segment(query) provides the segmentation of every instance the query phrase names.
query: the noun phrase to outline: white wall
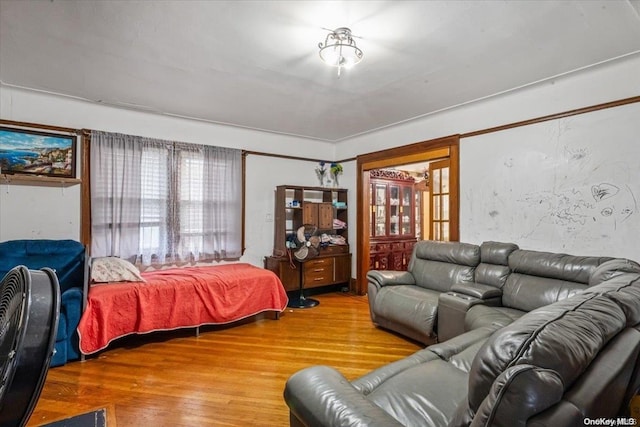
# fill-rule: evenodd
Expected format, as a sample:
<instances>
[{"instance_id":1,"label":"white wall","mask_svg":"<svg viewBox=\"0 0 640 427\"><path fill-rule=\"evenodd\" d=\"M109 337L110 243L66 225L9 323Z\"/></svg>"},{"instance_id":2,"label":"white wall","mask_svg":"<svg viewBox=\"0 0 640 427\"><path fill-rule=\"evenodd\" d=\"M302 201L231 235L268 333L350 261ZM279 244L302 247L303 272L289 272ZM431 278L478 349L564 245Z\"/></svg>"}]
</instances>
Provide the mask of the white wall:
<instances>
[{"instance_id":1,"label":"white wall","mask_svg":"<svg viewBox=\"0 0 640 427\"><path fill-rule=\"evenodd\" d=\"M51 125L73 128L85 128L187 142L220 146L306 158L318 158L333 159L334 151L333 144L233 127L104 106L70 98L0 86L0 110L2 119ZM52 185L42 186L5 184L0 181L0 241L23 238L66 238L80 240L80 185L63 188ZM245 260L257 265L262 265L262 257L271 253L273 223L265 227L265 212L260 210L267 207L273 211L273 202L257 208L252 202L272 198L274 185L291 184L309 185L315 183L314 163L250 155L246 189L247 209L246 226L251 233L259 223L261 233L271 233L271 237L247 242L249 250Z\"/></svg>"},{"instance_id":2,"label":"white wall","mask_svg":"<svg viewBox=\"0 0 640 427\"><path fill-rule=\"evenodd\" d=\"M466 241L477 242L491 240L516 242L521 248L585 255L625 257L640 260L637 241L629 236L640 236L640 166L640 103L634 103L473 137L466 141L460 159L460 185L463 189L460 206L460 231Z\"/></svg>"},{"instance_id":3,"label":"white wall","mask_svg":"<svg viewBox=\"0 0 640 427\"><path fill-rule=\"evenodd\" d=\"M457 133L462 133L629 97L640 95L640 55L631 57L501 95L430 115L414 121L350 139L334 145L311 140L121 109L84 102L78 100L0 86L0 117L4 119L38 123L74 128L86 128L196 143L201 143L306 158L344 159L383 149L405 145ZM9 186L8 190L0 183L0 240L11 238L79 238L79 186L62 189ZM246 211L247 251L242 260L262 266L262 258L272 252L274 224L267 220L267 215L273 212L273 192L276 185L283 184L315 185L315 163L250 155L247 160ZM347 162L340 186L349 189L350 222L349 239L355 243L355 189L356 183L355 162ZM461 140L461 156L465 153L466 139ZM471 236L461 235L461 241ZM461 192L471 191L461 187Z\"/></svg>"},{"instance_id":4,"label":"white wall","mask_svg":"<svg viewBox=\"0 0 640 427\"><path fill-rule=\"evenodd\" d=\"M45 124L78 129L84 128L157 138L161 139L211 145L308 158L332 157L334 152L333 144L296 137L252 130L156 114L117 108L85 101L33 91L18 89L0 85L0 115L1 119Z\"/></svg>"},{"instance_id":5,"label":"white wall","mask_svg":"<svg viewBox=\"0 0 640 427\"><path fill-rule=\"evenodd\" d=\"M79 240L80 224L80 185L65 187L58 184L36 185L38 186L12 183L6 183L3 179L0 183L0 241L29 238L34 239L42 238L53 239L72 239Z\"/></svg>"},{"instance_id":6,"label":"white wall","mask_svg":"<svg viewBox=\"0 0 640 427\"><path fill-rule=\"evenodd\" d=\"M619 60L546 81L507 93L429 115L409 122L357 137L338 143L336 147L336 158L350 158L361 154L433 139L454 134L461 134L594 105L640 95L640 53ZM461 150L464 149L464 139L461 143Z\"/></svg>"},{"instance_id":7,"label":"white wall","mask_svg":"<svg viewBox=\"0 0 640 427\"><path fill-rule=\"evenodd\" d=\"M480 101L430 115L417 120L337 143L336 158L348 158L364 153L382 150L454 134L461 134L540 117L640 95L640 54L597 66L574 74L561 77ZM469 216L477 214L469 205L469 200L463 196L486 190L477 187L482 181L464 174L461 170L460 197L460 240L473 243L491 239L490 221L485 222L488 228L478 229L483 226ZM493 164L477 165L479 161L492 155L478 156L478 152L483 150L482 146L474 145L493 140L491 133L478 138L462 138L460 142L460 157L466 162L474 162L475 168L490 176L496 172ZM582 248L587 245L575 238L569 246L558 240L557 236L537 236L537 241L522 239L522 248L556 251L568 250L574 253L587 255ZM629 244L623 241L628 235L618 233L607 236L606 246L602 245L600 251L596 250L597 245L590 236L590 254L597 255L624 256L640 261L640 256L629 250ZM521 243L518 237L526 234L526 229L511 236L499 235L503 240ZM637 128L640 124L640 119L628 125L627 133L638 135ZM609 141L602 139L587 142L591 144L599 143L611 146ZM518 224L518 218L501 218L511 224ZM347 187L355 188L355 174L351 183L344 182ZM559 163L564 159L559 156L548 161ZM625 141L629 147L639 141ZM612 155L623 157L622 151L618 152ZM511 140L510 144L518 144L518 140ZM591 119L580 115L582 121ZM487 143L486 149L491 150L492 146ZM528 165L534 169L537 165Z\"/></svg>"},{"instance_id":8,"label":"white wall","mask_svg":"<svg viewBox=\"0 0 640 427\"><path fill-rule=\"evenodd\" d=\"M242 260L255 265L263 265L263 257L271 255L274 242L275 187L279 185L296 185L315 186L319 185L315 172L316 162L294 161L287 159L253 155L248 155L246 165L247 194L246 201L245 242L246 250ZM355 192L350 190L347 203L350 208L348 222L355 225L348 229L348 238L355 248L356 211ZM355 172L355 162L347 162L343 164L344 172L339 182L350 182L354 180ZM251 196L249 196L249 187L251 187ZM355 272L355 263L351 268Z\"/></svg>"}]
</instances>

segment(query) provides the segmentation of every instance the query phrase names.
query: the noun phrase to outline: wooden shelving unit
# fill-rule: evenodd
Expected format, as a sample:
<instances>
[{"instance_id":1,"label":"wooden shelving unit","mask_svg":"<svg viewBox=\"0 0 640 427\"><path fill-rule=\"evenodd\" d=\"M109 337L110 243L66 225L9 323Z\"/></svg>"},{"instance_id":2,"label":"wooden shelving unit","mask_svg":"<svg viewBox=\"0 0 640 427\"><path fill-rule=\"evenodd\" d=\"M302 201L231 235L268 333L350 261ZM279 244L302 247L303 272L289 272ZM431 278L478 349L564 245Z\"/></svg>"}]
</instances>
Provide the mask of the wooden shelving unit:
<instances>
[{"instance_id":1,"label":"wooden shelving unit","mask_svg":"<svg viewBox=\"0 0 640 427\"><path fill-rule=\"evenodd\" d=\"M348 245L332 245L321 247L319 256L306 262L290 261L286 245L287 237L305 224L312 224L318 228L318 232L342 236L347 240L347 227L334 228L334 219L347 223L347 190L338 188L293 186L284 185L276 187L275 198L275 225L274 256L265 258L265 267L279 275L287 291L293 291L299 289L301 282L304 289L344 283L349 286L351 278L351 256Z\"/></svg>"}]
</instances>

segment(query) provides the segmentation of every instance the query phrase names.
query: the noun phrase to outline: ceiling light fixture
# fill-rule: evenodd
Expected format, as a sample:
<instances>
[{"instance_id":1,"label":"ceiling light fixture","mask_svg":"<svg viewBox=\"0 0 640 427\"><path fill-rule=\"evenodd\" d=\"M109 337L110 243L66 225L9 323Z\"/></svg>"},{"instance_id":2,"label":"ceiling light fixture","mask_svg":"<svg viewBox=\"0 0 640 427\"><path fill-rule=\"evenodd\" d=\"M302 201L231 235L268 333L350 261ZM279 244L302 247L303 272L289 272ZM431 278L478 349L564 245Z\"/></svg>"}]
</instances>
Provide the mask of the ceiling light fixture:
<instances>
[{"instance_id":1,"label":"ceiling light fixture","mask_svg":"<svg viewBox=\"0 0 640 427\"><path fill-rule=\"evenodd\" d=\"M349 68L358 63L363 59L363 51L357 47L349 28L341 27L331 31L327 35L324 43L320 42L318 45L319 49L319 55L322 61L331 66L338 68L338 76L340 76L342 68Z\"/></svg>"}]
</instances>

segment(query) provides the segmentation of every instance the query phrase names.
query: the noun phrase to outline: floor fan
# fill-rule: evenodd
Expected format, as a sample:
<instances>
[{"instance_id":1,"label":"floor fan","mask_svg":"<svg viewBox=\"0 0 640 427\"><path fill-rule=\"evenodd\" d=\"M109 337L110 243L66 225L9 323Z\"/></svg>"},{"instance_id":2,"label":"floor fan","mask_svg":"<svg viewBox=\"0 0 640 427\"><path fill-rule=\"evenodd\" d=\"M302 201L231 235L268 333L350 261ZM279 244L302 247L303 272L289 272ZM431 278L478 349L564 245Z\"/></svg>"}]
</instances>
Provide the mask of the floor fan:
<instances>
[{"instance_id":1,"label":"floor fan","mask_svg":"<svg viewBox=\"0 0 640 427\"><path fill-rule=\"evenodd\" d=\"M319 252L320 239L316 234L318 228L310 224L306 224L298 228L295 238L296 248L293 255L296 260L302 263L318 256ZM301 273L299 278L300 282L299 289L299 297L290 299L287 307L296 308L310 308L318 305L320 301L310 298L306 298L304 295L303 278Z\"/></svg>"},{"instance_id":2,"label":"floor fan","mask_svg":"<svg viewBox=\"0 0 640 427\"><path fill-rule=\"evenodd\" d=\"M0 427L24 426L31 415L40 395L48 370L54 348L59 314L60 294L57 278L53 270L47 268L40 270L30 270L23 266L18 266L10 270L0 282Z\"/></svg>"}]
</instances>

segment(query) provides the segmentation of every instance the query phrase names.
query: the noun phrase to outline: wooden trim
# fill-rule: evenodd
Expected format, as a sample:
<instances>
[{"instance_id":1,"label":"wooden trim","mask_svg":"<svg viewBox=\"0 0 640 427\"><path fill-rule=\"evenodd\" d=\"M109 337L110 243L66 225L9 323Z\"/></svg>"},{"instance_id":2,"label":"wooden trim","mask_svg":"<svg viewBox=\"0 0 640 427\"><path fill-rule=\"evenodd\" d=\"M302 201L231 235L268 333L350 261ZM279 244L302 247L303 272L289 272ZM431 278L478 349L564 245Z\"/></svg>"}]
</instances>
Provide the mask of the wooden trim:
<instances>
[{"instance_id":1,"label":"wooden trim","mask_svg":"<svg viewBox=\"0 0 640 427\"><path fill-rule=\"evenodd\" d=\"M58 177L38 175L20 174L0 174L1 183L6 184L16 184L45 185L55 185L59 184L66 186L80 184L81 180L77 178Z\"/></svg>"},{"instance_id":2,"label":"wooden trim","mask_svg":"<svg viewBox=\"0 0 640 427\"><path fill-rule=\"evenodd\" d=\"M87 129L83 129L81 135L82 156L81 175L82 179L81 190L81 223L80 236L81 242L87 249L87 256L90 255L91 241L91 206L90 175L91 131Z\"/></svg>"},{"instance_id":3,"label":"wooden trim","mask_svg":"<svg viewBox=\"0 0 640 427\"><path fill-rule=\"evenodd\" d=\"M357 157L350 157L352 158L347 158L334 161L337 163L344 163L354 161L358 160L357 159Z\"/></svg>"},{"instance_id":4,"label":"wooden trim","mask_svg":"<svg viewBox=\"0 0 640 427\"><path fill-rule=\"evenodd\" d=\"M24 122L0 119L0 125L5 125L24 128L46 130L60 132L78 134L82 131L77 129L55 126Z\"/></svg>"},{"instance_id":5,"label":"wooden trim","mask_svg":"<svg viewBox=\"0 0 640 427\"><path fill-rule=\"evenodd\" d=\"M285 159L294 160L304 161L317 162L324 161L329 163L333 162L338 163L343 163L357 160L357 157L347 158L333 161L329 161L325 159L308 158L296 156L284 155L264 152L252 151L243 151L247 155L252 155L270 157Z\"/></svg>"},{"instance_id":6,"label":"wooden trim","mask_svg":"<svg viewBox=\"0 0 640 427\"><path fill-rule=\"evenodd\" d=\"M308 161L313 162L328 161L325 159L321 159L307 158L296 156L284 155L253 151L244 151L245 155L253 155L278 158L291 160Z\"/></svg>"},{"instance_id":7,"label":"wooden trim","mask_svg":"<svg viewBox=\"0 0 640 427\"><path fill-rule=\"evenodd\" d=\"M369 207L370 203L369 180L368 171L377 168L434 160L449 157L452 164L450 171L451 175L450 179L452 207L454 202L456 211L451 211L450 233L452 241L459 236L458 226L459 208L459 178L452 175L459 173L459 135L453 135L428 141L424 141L400 147L375 152L363 155L357 157L356 175L357 183L356 193L357 210L356 249L357 259L355 292L360 295L367 294L366 274L368 270L370 253L369 246L369 237L370 216Z\"/></svg>"},{"instance_id":8,"label":"wooden trim","mask_svg":"<svg viewBox=\"0 0 640 427\"><path fill-rule=\"evenodd\" d=\"M358 164L366 164L381 161L373 167L367 166L367 170L382 167L385 165L398 165L397 161L402 161L403 165L417 161L431 160L437 158L424 152L427 151L432 151L438 148L446 148L459 138L457 134L431 140L423 141L399 147L392 148L369 153L357 156ZM404 162L404 157L413 156L419 157L420 153L426 158L419 158Z\"/></svg>"},{"instance_id":9,"label":"wooden trim","mask_svg":"<svg viewBox=\"0 0 640 427\"><path fill-rule=\"evenodd\" d=\"M403 156L402 157L402 163L395 163L397 157L392 159L388 157L380 160L371 161L367 163L367 170L380 169L392 166L399 166L405 164L409 164L449 157L450 153L450 149L448 145L447 147L437 148L424 153L423 151Z\"/></svg>"},{"instance_id":10,"label":"wooden trim","mask_svg":"<svg viewBox=\"0 0 640 427\"><path fill-rule=\"evenodd\" d=\"M366 277L369 267L370 250L369 245L370 214L369 210L370 202L370 194L369 187L370 183L368 173L363 168L358 160L356 175L357 185L356 192L356 216L357 220L356 229L356 283L352 288L357 295L365 295L367 292Z\"/></svg>"},{"instance_id":11,"label":"wooden trim","mask_svg":"<svg viewBox=\"0 0 640 427\"><path fill-rule=\"evenodd\" d=\"M245 230L246 216L246 159L248 152L244 151L242 153L242 166L241 199L241 237L241 254L244 255L246 250Z\"/></svg>"},{"instance_id":12,"label":"wooden trim","mask_svg":"<svg viewBox=\"0 0 640 427\"><path fill-rule=\"evenodd\" d=\"M636 96L620 100L613 101L595 105L543 116L536 118L521 121L484 129L465 133L460 135L460 138L466 138L510 129L544 122L572 116L625 105L640 102L640 96Z\"/></svg>"}]
</instances>

